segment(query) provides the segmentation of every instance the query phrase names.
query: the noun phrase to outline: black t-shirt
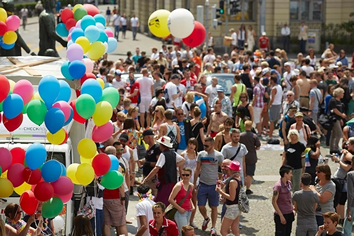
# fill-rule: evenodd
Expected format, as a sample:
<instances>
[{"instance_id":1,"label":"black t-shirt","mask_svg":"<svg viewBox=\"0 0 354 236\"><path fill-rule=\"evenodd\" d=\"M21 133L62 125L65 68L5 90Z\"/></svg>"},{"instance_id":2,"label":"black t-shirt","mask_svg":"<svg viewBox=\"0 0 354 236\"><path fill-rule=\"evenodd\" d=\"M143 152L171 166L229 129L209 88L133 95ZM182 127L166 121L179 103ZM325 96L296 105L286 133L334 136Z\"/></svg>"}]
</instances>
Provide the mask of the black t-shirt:
<instances>
[{"instance_id":1,"label":"black t-shirt","mask_svg":"<svg viewBox=\"0 0 354 236\"><path fill-rule=\"evenodd\" d=\"M289 143L285 145L284 150L286 154L286 164L294 168L295 169L301 169L302 167L302 161L301 156L305 149L305 147L302 143L298 142L294 144Z\"/></svg>"},{"instance_id":2,"label":"black t-shirt","mask_svg":"<svg viewBox=\"0 0 354 236\"><path fill-rule=\"evenodd\" d=\"M336 98L331 98L329 102L328 109L330 111L336 108L339 112L343 113L343 106L342 102L335 99ZM343 118L341 117L336 114L333 115L337 118L335 119L339 120Z\"/></svg>"},{"instance_id":3,"label":"black t-shirt","mask_svg":"<svg viewBox=\"0 0 354 236\"><path fill-rule=\"evenodd\" d=\"M154 167L151 167L149 163L146 163L147 162L157 162L157 158L161 153L161 151L158 144L156 144L151 147L151 148L147 150L147 153L145 158L146 162L145 163L143 167L143 175L146 176L151 172Z\"/></svg>"},{"instance_id":4,"label":"black t-shirt","mask_svg":"<svg viewBox=\"0 0 354 236\"><path fill-rule=\"evenodd\" d=\"M325 96L327 89L328 86L327 85L324 81L320 81L318 84L317 88L320 90L323 90L321 91L323 96ZM324 103L324 98L323 101L322 103Z\"/></svg>"},{"instance_id":5,"label":"black t-shirt","mask_svg":"<svg viewBox=\"0 0 354 236\"><path fill-rule=\"evenodd\" d=\"M280 66L280 62L276 59L273 57L267 60L267 61L269 65L269 66L272 70L275 64L276 65Z\"/></svg>"},{"instance_id":6,"label":"black t-shirt","mask_svg":"<svg viewBox=\"0 0 354 236\"><path fill-rule=\"evenodd\" d=\"M334 234L330 234L326 233L326 236L343 236L343 234L339 231L335 232Z\"/></svg>"}]
</instances>

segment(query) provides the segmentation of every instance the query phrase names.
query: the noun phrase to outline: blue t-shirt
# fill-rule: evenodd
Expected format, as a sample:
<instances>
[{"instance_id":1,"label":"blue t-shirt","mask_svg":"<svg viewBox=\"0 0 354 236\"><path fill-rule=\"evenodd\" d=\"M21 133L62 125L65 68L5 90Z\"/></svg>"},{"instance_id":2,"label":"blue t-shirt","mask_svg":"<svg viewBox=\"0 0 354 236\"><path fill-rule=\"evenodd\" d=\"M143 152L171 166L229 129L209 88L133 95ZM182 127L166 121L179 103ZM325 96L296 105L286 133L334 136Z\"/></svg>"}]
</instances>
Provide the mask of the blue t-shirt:
<instances>
[{"instance_id":1,"label":"blue t-shirt","mask_svg":"<svg viewBox=\"0 0 354 236\"><path fill-rule=\"evenodd\" d=\"M178 122L178 124L180 131L180 143L178 145L178 149L183 150L185 150L187 147L186 141L185 130L184 122L182 121L183 122Z\"/></svg>"},{"instance_id":2,"label":"blue t-shirt","mask_svg":"<svg viewBox=\"0 0 354 236\"><path fill-rule=\"evenodd\" d=\"M330 111L328 109L329 102L332 97L329 93L328 96L327 94L324 101L325 107L325 111L323 111L327 114L329 114Z\"/></svg>"},{"instance_id":3,"label":"blue t-shirt","mask_svg":"<svg viewBox=\"0 0 354 236\"><path fill-rule=\"evenodd\" d=\"M207 110L205 102L203 102L199 107L201 111L201 118L204 118L206 116L206 112ZM195 96L194 102L199 101L197 100L203 99L203 97L196 95Z\"/></svg>"},{"instance_id":4,"label":"blue t-shirt","mask_svg":"<svg viewBox=\"0 0 354 236\"><path fill-rule=\"evenodd\" d=\"M132 58L134 62L134 64L137 64L138 59L141 58L141 55L134 55Z\"/></svg>"}]
</instances>

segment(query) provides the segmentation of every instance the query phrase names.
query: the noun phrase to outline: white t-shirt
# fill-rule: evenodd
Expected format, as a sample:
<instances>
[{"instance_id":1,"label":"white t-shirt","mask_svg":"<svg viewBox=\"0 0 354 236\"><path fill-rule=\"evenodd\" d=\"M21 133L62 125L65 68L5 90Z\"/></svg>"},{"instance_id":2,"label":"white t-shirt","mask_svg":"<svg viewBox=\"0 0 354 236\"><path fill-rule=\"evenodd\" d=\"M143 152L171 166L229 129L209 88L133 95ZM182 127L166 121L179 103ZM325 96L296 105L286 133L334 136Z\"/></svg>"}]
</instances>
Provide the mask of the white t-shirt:
<instances>
[{"instance_id":1,"label":"white t-shirt","mask_svg":"<svg viewBox=\"0 0 354 236\"><path fill-rule=\"evenodd\" d=\"M161 153L156 164L156 166L160 167L161 169L164 166L165 162L165 157L163 153ZM177 163L183 160L184 158L180 155L176 153L176 163Z\"/></svg>"},{"instance_id":2,"label":"white t-shirt","mask_svg":"<svg viewBox=\"0 0 354 236\"><path fill-rule=\"evenodd\" d=\"M231 44L234 46L238 45L237 44L237 36L236 32L235 32L231 34L232 40Z\"/></svg>"},{"instance_id":3,"label":"white t-shirt","mask_svg":"<svg viewBox=\"0 0 354 236\"><path fill-rule=\"evenodd\" d=\"M141 77L136 80L139 84L140 85L139 88L140 97L142 98L151 99L152 97L151 91L151 87L154 84L152 79L148 77Z\"/></svg>"},{"instance_id":4,"label":"white t-shirt","mask_svg":"<svg viewBox=\"0 0 354 236\"><path fill-rule=\"evenodd\" d=\"M284 72L283 76L285 84L286 84L286 88L285 91L290 91L292 86L290 80L290 78L294 75L296 74L291 70L289 74L286 70L286 72Z\"/></svg>"},{"instance_id":5,"label":"white t-shirt","mask_svg":"<svg viewBox=\"0 0 354 236\"><path fill-rule=\"evenodd\" d=\"M87 202L91 200L92 200L92 201L94 205L95 209L102 210L103 210L103 197L100 198L92 196L93 197L88 196L87 198ZM100 188L98 189L103 190L106 189L101 185L99 184L98 183L96 188ZM96 190L97 192L97 189Z\"/></svg>"},{"instance_id":6,"label":"white t-shirt","mask_svg":"<svg viewBox=\"0 0 354 236\"><path fill-rule=\"evenodd\" d=\"M309 77L311 72L315 70L314 69L312 66L305 66L305 65L301 67L301 71L302 70L306 72L306 76L308 76Z\"/></svg>"},{"instance_id":7,"label":"white t-shirt","mask_svg":"<svg viewBox=\"0 0 354 236\"><path fill-rule=\"evenodd\" d=\"M178 107L182 106L183 102L183 98L186 93L186 87L182 84L180 84L176 87L178 87L179 91L182 91L183 95L177 97L177 99L173 102L175 102L175 106Z\"/></svg>"},{"instance_id":8,"label":"white t-shirt","mask_svg":"<svg viewBox=\"0 0 354 236\"><path fill-rule=\"evenodd\" d=\"M139 216L145 216L147 224L149 223L149 221L153 219L153 215L152 206L156 203L150 199L145 198L145 199L140 202L136 205L136 213L138 229L141 227ZM147 228L147 229L143 234L143 236L149 236L149 228Z\"/></svg>"},{"instance_id":9,"label":"white t-shirt","mask_svg":"<svg viewBox=\"0 0 354 236\"><path fill-rule=\"evenodd\" d=\"M120 88L124 88L126 87L126 83L122 80L118 81L115 79L113 79L112 82L112 86L117 89Z\"/></svg>"},{"instance_id":10,"label":"white t-shirt","mask_svg":"<svg viewBox=\"0 0 354 236\"><path fill-rule=\"evenodd\" d=\"M124 17L120 17L120 21L122 26L126 26L127 24L127 19Z\"/></svg>"},{"instance_id":11,"label":"white t-shirt","mask_svg":"<svg viewBox=\"0 0 354 236\"><path fill-rule=\"evenodd\" d=\"M138 25L139 20L138 17L132 17L130 20L132 28L133 27L137 27Z\"/></svg>"},{"instance_id":12,"label":"white t-shirt","mask_svg":"<svg viewBox=\"0 0 354 236\"><path fill-rule=\"evenodd\" d=\"M27 17L28 13L28 9L21 9L21 13L22 17Z\"/></svg>"},{"instance_id":13,"label":"white t-shirt","mask_svg":"<svg viewBox=\"0 0 354 236\"><path fill-rule=\"evenodd\" d=\"M208 94L209 98L208 96L208 101L210 107L214 99L217 95L217 91L218 85L216 87L212 87L212 85L210 85L206 87L205 93Z\"/></svg>"},{"instance_id":14,"label":"white t-shirt","mask_svg":"<svg viewBox=\"0 0 354 236\"><path fill-rule=\"evenodd\" d=\"M175 102L172 97L172 96L177 94L177 87L174 83L170 82L168 82L165 87L166 90L167 88L167 93L170 101L168 102L170 103L166 103L167 107L169 108L173 108L172 103L173 100Z\"/></svg>"},{"instance_id":15,"label":"white t-shirt","mask_svg":"<svg viewBox=\"0 0 354 236\"><path fill-rule=\"evenodd\" d=\"M204 56L203 61L205 63L209 63L207 62L212 63L213 63L216 58L215 55L209 54L208 54Z\"/></svg>"},{"instance_id":16,"label":"white t-shirt","mask_svg":"<svg viewBox=\"0 0 354 236\"><path fill-rule=\"evenodd\" d=\"M129 170L129 162L126 161L125 158L121 157L119 160L119 163L123 165L125 169L125 172L128 172ZM123 178L124 176L124 182L123 180L124 188L124 192L130 191L129 190L129 189L126 183L125 176L124 174ZM128 152L129 154L129 151Z\"/></svg>"},{"instance_id":17,"label":"white t-shirt","mask_svg":"<svg viewBox=\"0 0 354 236\"><path fill-rule=\"evenodd\" d=\"M155 60L159 58L159 53L158 52L156 53L152 53L150 57L151 60Z\"/></svg>"},{"instance_id":18,"label":"white t-shirt","mask_svg":"<svg viewBox=\"0 0 354 236\"><path fill-rule=\"evenodd\" d=\"M120 26L120 19L121 17L119 15L115 14L113 16L113 22L114 26Z\"/></svg>"}]
</instances>

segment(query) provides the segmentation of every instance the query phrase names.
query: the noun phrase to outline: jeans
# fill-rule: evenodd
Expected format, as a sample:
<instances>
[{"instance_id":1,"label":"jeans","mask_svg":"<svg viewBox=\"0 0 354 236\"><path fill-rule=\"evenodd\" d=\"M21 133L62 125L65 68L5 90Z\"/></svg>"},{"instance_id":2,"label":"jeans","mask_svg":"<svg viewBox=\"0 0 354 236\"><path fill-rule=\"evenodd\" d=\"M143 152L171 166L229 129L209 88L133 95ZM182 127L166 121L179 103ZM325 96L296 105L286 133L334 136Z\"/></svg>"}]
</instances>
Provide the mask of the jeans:
<instances>
[{"instance_id":1,"label":"jeans","mask_svg":"<svg viewBox=\"0 0 354 236\"><path fill-rule=\"evenodd\" d=\"M307 40L305 40L301 39L300 42L300 52L304 54L306 53L306 44Z\"/></svg>"},{"instance_id":2,"label":"jeans","mask_svg":"<svg viewBox=\"0 0 354 236\"><path fill-rule=\"evenodd\" d=\"M298 225L296 227L296 236L311 236L316 235L317 230L318 230L316 222L315 224Z\"/></svg>"},{"instance_id":3,"label":"jeans","mask_svg":"<svg viewBox=\"0 0 354 236\"><path fill-rule=\"evenodd\" d=\"M282 36L283 44L283 49L287 52L289 52L289 44L290 36Z\"/></svg>"},{"instance_id":4,"label":"jeans","mask_svg":"<svg viewBox=\"0 0 354 236\"><path fill-rule=\"evenodd\" d=\"M114 25L114 36L118 41L119 36L120 26L118 25Z\"/></svg>"},{"instance_id":5,"label":"jeans","mask_svg":"<svg viewBox=\"0 0 354 236\"><path fill-rule=\"evenodd\" d=\"M175 215L175 220L178 227L178 229L180 233L181 236L182 234L181 235L182 230L182 227L185 225L189 225L189 223L192 211L186 211L186 212L182 214L178 211L177 211Z\"/></svg>"},{"instance_id":6,"label":"jeans","mask_svg":"<svg viewBox=\"0 0 354 236\"><path fill-rule=\"evenodd\" d=\"M352 234L352 225L353 219L352 221L348 221L346 216L344 221L343 228L343 232L344 236L351 236ZM354 207L353 208L352 206L350 210L352 214L354 211Z\"/></svg>"},{"instance_id":7,"label":"jeans","mask_svg":"<svg viewBox=\"0 0 354 236\"><path fill-rule=\"evenodd\" d=\"M317 226L320 226L324 224L324 220L322 215L320 216L321 215L316 215L316 218Z\"/></svg>"},{"instance_id":8,"label":"jeans","mask_svg":"<svg viewBox=\"0 0 354 236\"><path fill-rule=\"evenodd\" d=\"M291 179L292 185L292 191L294 192L300 190L300 183L302 171L302 169L294 169L292 173L293 175Z\"/></svg>"},{"instance_id":9,"label":"jeans","mask_svg":"<svg viewBox=\"0 0 354 236\"><path fill-rule=\"evenodd\" d=\"M333 123L332 134L331 132L330 143L330 152L338 152L340 150L339 147L339 142L342 137L342 130L339 119L337 121Z\"/></svg>"},{"instance_id":10,"label":"jeans","mask_svg":"<svg viewBox=\"0 0 354 236\"><path fill-rule=\"evenodd\" d=\"M103 221L104 213L103 215L103 210L96 209L96 217L90 220L93 231L95 236L101 236L102 234Z\"/></svg>"},{"instance_id":11,"label":"jeans","mask_svg":"<svg viewBox=\"0 0 354 236\"><path fill-rule=\"evenodd\" d=\"M280 218L280 216L276 214L274 214L275 228L275 236L291 236L292 224L294 220L294 214L292 213L288 213L290 214L283 214L284 217L286 221L286 224L282 224Z\"/></svg>"},{"instance_id":12,"label":"jeans","mask_svg":"<svg viewBox=\"0 0 354 236\"><path fill-rule=\"evenodd\" d=\"M240 48L244 47L244 44L245 40L238 40L238 45Z\"/></svg>"},{"instance_id":13,"label":"jeans","mask_svg":"<svg viewBox=\"0 0 354 236\"><path fill-rule=\"evenodd\" d=\"M132 27L132 30L133 40L137 39L136 38L138 27Z\"/></svg>"}]
</instances>

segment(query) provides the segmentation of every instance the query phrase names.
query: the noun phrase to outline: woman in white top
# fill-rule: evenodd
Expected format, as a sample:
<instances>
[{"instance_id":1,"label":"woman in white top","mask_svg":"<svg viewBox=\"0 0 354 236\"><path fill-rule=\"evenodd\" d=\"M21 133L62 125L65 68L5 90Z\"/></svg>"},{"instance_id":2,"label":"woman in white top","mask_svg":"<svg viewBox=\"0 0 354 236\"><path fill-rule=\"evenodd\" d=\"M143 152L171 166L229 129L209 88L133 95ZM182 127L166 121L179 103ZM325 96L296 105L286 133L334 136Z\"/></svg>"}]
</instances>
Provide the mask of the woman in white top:
<instances>
[{"instance_id":1,"label":"woman in white top","mask_svg":"<svg viewBox=\"0 0 354 236\"><path fill-rule=\"evenodd\" d=\"M159 105L155 107L154 111L154 115L152 124L152 128L155 134L158 134L159 130L161 124L165 122L164 116L165 110L163 106Z\"/></svg>"},{"instance_id":2,"label":"woman in white top","mask_svg":"<svg viewBox=\"0 0 354 236\"><path fill-rule=\"evenodd\" d=\"M247 38L248 50L253 51L255 44L255 40L256 34L251 25L248 26L247 34Z\"/></svg>"},{"instance_id":3,"label":"woman in white top","mask_svg":"<svg viewBox=\"0 0 354 236\"><path fill-rule=\"evenodd\" d=\"M121 18L120 16L120 26L122 30L123 37L125 40L126 36L125 38L127 26L127 20L126 15L124 12Z\"/></svg>"},{"instance_id":4,"label":"woman in white top","mask_svg":"<svg viewBox=\"0 0 354 236\"><path fill-rule=\"evenodd\" d=\"M308 52L308 56L305 57L310 60L310 67L311 65L314 69L316 65L316 56L313 48L310 48Z\"/></svg>"},{"instance_id":5,"label":"woman in white top","mask_svg":"<svg viewBox=\"0 0 354 236\"><path fill-rule=\"evenodd\" d=\"M117 141L120 135L123 131L124 130L123 128L124 122L127 117L123 112L118 112L117 115L117 120L114 124L113 122L114 129L114 133L113 131L112 138L113 136L114 141Z\"/></svg>"},{"instance_id":6,"label":"woman in white top","mask_svg":"<svg viewBox=\"0 0 354 236\"><path fill-rule=\"evenodd\" d=\"M239 48L243 48L244 47L244 43L247 42L247 36L245 26L243 23L237 33L238 44Z\"/></svg>"}]
</instances>

